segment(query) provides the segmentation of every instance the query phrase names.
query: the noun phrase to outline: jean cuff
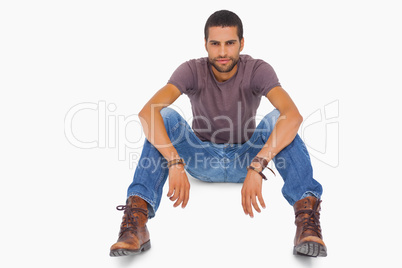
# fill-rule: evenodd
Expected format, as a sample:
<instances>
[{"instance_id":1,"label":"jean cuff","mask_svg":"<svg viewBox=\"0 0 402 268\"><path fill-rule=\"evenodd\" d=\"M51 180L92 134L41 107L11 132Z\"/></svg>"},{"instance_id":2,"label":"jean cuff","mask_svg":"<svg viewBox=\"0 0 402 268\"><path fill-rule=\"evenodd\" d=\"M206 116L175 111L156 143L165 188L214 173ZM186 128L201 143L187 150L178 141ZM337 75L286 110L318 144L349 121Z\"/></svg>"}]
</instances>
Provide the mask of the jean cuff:
<instances>
[{"instance_id":1,"label":"jean cuff","mask_svg":"<svg viewBox=\"0 0 402 268\"><path fill-rule=\"evenodd\" d=\"M320 194L316 193L317 192L308 191L304 193L300 199L300 200L305 198L309 196L312 196L317 198L318 199L319 199L321 198Z\"/></svg>"}]
</instances>

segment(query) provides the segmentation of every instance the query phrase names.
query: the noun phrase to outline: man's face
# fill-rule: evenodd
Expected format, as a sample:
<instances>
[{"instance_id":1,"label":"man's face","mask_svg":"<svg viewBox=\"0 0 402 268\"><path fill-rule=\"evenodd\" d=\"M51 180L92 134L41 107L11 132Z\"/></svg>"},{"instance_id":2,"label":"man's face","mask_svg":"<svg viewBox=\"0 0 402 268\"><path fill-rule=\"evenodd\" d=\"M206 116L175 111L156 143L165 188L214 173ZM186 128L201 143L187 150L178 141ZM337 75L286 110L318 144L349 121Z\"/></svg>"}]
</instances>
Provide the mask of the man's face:
<instances>
[{"instance_id":1,"label":"man's face","mask_svg":"<svg viewBox=\"0 0 402 268\"><path fill-rule=\"evenodd\" d=\"M208 55L208 59L211 65L220 73L228 73L232 72L235 73L236 69L234 69L239 59L240 53L243 49L244 43L244 38L240 41L237 32L237 27L209 27L209 33L208 40L205 40L205 44Z\"/></svg>"}]
</instances>

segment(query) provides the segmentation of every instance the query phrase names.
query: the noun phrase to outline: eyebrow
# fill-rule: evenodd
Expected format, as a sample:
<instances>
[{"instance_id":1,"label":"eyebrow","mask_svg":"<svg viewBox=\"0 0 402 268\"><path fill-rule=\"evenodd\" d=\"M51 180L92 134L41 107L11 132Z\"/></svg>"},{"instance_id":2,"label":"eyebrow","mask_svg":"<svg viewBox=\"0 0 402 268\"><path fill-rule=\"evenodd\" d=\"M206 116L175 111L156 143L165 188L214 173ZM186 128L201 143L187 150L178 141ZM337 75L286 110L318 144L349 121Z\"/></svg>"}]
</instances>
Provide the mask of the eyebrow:
<instances>
[{"instance_id":1,"label":"eyebrow","mask_svg":"<svg viewBox=\"0 0 402 268\"><path fill-rule=\"evenodd\" d=\"M214 40L210 40L209 43L222 43L220 41ZM224 41L225 43L228 42L235 42L239 41L237 40L233 39L235 40L230 40Z\"/></svg>"}]
</instances>

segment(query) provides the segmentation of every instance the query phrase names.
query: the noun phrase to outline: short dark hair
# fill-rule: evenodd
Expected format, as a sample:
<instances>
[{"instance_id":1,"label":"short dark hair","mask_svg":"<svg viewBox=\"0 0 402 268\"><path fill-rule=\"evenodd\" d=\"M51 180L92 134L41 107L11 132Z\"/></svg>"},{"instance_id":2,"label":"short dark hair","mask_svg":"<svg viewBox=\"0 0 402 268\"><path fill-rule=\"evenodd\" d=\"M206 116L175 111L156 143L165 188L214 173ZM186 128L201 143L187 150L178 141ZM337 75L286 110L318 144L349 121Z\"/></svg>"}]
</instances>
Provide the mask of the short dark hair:
<instances>
[{"instance_id":1,"label":"short dark hair","mask_svg":"<svg viewBox=\"0 0 402 268\"><path fill-rule=\"evenodd\" d=\"M226 10L221 10L215 12L210 16L206 22L204 30L205 39L208 40L209 34L209 28L218 26L223 27L229 27L236 26L237 28L237 33L240 41L243 37L243 27L241 19L234 13L230 11Z\"/></svg>"}]
</instances>

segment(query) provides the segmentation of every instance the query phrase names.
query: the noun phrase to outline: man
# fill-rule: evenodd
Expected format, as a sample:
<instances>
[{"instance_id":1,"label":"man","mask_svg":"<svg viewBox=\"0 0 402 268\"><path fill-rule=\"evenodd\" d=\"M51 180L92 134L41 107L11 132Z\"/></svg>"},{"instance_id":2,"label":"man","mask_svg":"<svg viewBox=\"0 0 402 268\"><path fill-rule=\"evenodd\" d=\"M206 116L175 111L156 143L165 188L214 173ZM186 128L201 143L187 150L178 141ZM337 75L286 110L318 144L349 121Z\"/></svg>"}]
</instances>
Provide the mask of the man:
<instances>
[{"instance_id":1,"label":"man","mask_svg":"<svg viewBox=\"0 0 402 268\"><path fill-rule=\"evenodd\" d=\"M262 171L272 159L285 182L282 191L287 201L294 207L297 227L294 245L294 254L310 256L327 256L326 247L322 239L319 217L322 189L321 185L312 177L312 169L309 156L304 144L297 133L303 118L290 97L281 86L273 69L268 63L240 54L244 46L243 29L241 19L233 12L222 10L216 12L209 17L205 26L205 47L209 57L186 62L177 68L166 85L155 94L145 105L139 114L146 138L141 158L135 172L133 181L128 190L126 205L116 207L124 212L118 240L111 248L110 256L121 256L138 253L150 248L149 234L146 224L148 219L154 217L161 200L163 186L169 176L169 189L167 195L176 207L181 205L184 209L188 203L190 186L186 172L201 181L243 183L241 194L244 213L253 218L254 211L261 212L260 206L266 208L262 193L262 181L266 178ZM193 116L192 129L177 112L168 107L182 94L186 94L191 101ZM257 128L255 121L256 111L263 95L277 108L262 119Z\"/></svg>"}]
</instances>

